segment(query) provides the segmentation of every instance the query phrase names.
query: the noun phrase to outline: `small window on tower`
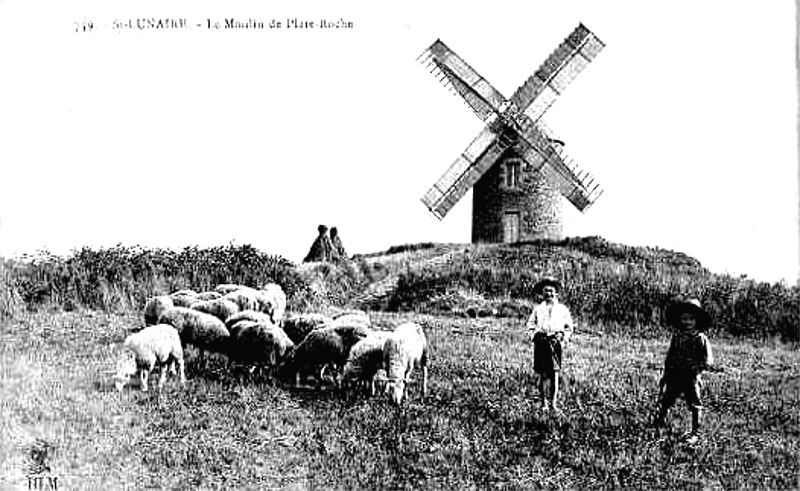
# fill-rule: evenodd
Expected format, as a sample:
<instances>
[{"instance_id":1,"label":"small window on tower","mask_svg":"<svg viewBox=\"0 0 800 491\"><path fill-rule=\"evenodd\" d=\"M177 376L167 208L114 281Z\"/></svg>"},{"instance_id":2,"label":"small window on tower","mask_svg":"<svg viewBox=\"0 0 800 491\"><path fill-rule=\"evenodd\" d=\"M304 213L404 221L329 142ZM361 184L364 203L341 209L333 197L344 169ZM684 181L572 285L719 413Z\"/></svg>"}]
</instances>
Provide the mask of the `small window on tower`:
<instances>
[{"instance_id":1,"label":"small window on tower","mask_svg":"<svg viewBox=\"0 0 800 491\"><path fill-rule=\"evenodd\" d=\"M521 161L517 160L508 160L505 165L505 183L506 187L511 188L518 188L520 184Z\"/></svg>"}]
</instances>

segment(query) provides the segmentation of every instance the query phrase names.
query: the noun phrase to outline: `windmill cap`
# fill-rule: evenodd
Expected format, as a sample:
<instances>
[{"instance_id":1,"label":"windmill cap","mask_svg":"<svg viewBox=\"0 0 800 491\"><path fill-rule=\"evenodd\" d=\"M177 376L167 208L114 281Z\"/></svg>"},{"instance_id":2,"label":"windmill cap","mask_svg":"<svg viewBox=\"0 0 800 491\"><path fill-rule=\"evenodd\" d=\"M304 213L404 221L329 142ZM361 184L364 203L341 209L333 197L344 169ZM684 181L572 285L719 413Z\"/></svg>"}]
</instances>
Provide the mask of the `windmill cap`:
<instances>
[{"instance_id":1,"label":"windmill cap","mask_svg":"<svg viewBox=\"0 0 800 491\"><path fill-rule=\"evenodd\" d=\"M685 300L680 300L668 306L665 312L666 321L670 325L675 325L679 320L680 315L687 312L693 314L696 319L696 325L698 329L705 330L711 325L711 318L709 314L702 306L699 300L695 298Z\"/></svg>"},{"instance_id":2,"label":"windmill cap","mask_svg":"<svg viewBox=\"0 0 800 491\"><path fill-rule=\"evenodd\" d=\"M533 292L536 294L542 294L543 290L546 286L551 286L555 288L557 292L560 292L562 287L559 281L554 278L550 277L545 277L536 283L533 288Z\"/></svg>"}]
</instances>

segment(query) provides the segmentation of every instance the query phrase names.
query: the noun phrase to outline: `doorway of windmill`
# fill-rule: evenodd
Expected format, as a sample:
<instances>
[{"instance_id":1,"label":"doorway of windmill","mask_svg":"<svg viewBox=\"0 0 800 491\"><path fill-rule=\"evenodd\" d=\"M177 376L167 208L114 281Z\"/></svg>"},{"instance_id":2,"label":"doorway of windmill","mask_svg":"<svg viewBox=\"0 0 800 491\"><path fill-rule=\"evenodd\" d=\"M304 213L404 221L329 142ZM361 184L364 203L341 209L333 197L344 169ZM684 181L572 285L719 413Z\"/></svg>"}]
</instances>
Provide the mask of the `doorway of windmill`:
<instances>
[{"instance_id":1,"label":"doorway of windmill","mask_svg":"<svg viewBox=\"0 0 800 491\"><path fill-rule=\"evenodd\" d=\"M503 217L503 243L514 243L520 240L520 212L506 212Z\"/></svg>"}]
</instances>

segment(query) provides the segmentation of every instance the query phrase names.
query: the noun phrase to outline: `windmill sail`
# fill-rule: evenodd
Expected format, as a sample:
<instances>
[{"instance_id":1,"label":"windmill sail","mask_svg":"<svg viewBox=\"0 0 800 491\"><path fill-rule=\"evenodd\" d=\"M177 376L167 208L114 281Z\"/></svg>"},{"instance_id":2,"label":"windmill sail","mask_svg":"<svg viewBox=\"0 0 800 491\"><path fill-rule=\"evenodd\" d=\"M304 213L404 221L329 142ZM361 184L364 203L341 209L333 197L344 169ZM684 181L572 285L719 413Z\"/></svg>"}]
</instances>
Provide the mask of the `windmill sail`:
<instances>
[{"instance_id":1,"label":"windmill sail","mask_svg":"<svg viewBox=\"0 0 800 491\"><path fill-rule=\"evenodd\" d=\"M590 31L582 23L556 48L534 74L529 77L510 99L516 107L523 111L536 123L541 117L579 73L591 62L604 47L603 43Z\"/></svg>"},{"instance_id":2,"label":"windmill sail","mask_svg":"<svg viewBox=\"0 0 800 491\"><path fill-rule=\"evenodd\" d=\"M442 82L462 97L473 110L482 120L486 121L494 114L499 113L501 107L506 101L505 97L490 84L462 59L438 39L420 57L430 68L432 73L438 76Z\"/></svg>"},{"instance_id":3,"label":"windmill sail","mask_svg":"<svg viewBox=\"0 0 800 491\"><path fill-rule=\"evenodd\" d=\"M543 131L534 124L527 124L519 140L517 148L521 151L522 158L530 165L544 174L552 184L557 187L563 196L582 212L589 208L597 199L602 194L602 190L590 174L581 170L562 150L551 143Z\"/></svg>"},{"instance_id":4,"label":"windmill sail","mask_svg":"<svg viewBox=\"0 0 800 491\"><path fill-rule=\"evenodd\" d=\"M470 144L467 148L445 172L422 198L423 202L434 215L441 220L493 164L512 142L497 136L488 124L482 131Z\"/></svg>"}]
</instances>

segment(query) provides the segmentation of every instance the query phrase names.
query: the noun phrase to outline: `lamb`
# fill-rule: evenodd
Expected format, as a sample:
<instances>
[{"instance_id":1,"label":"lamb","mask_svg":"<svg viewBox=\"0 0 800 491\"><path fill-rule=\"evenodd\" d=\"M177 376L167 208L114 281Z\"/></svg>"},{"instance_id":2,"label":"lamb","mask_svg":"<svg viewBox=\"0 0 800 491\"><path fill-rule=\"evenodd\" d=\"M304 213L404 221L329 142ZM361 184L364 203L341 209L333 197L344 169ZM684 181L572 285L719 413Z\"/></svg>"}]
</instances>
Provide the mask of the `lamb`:
<instances>
[{"instance_id":1,"label":"lamb","mask_svg":"<svg viewBox=\"0 0 800 491\"><path fill-rule=\"evenodd\" d=\"M174 306L173 299L168 295L158 295L160 296L151 297L146 303L144 309L144 314L145 326L155 325L157 322L160 315L166 310Z\"/></svg>"},{"instance_id":2,"label":"lamb","mask_svg":"<svg viewBox=\"0 0 800 491\"><path fill-rule=\"evenodd\" d=\"M181 307L174 307L164 312L159 319L159 323L172 325L177 331L183 344L190 344L200 349L220 353L226 353L229 333L223 322L212 315L189 308Z\"/></svg>"},{"instance_id":3,"label":"lamb","mask_svg":"<svg viewBox=\"0 0 800 491\"><path fill-rule=\"evenodd\" d=\"M225 322L230 317L240 311L239 305L228 299L223 297L212 300L200 301L193 303L190 308L202 312L212 315Z\"/></svg>"},{"instance_id":4,"label":"lamb","mask_svg":"<svg viewBox=\"0 0 800 491\"><path fill-rule=\"evenodd\" d=\"M167 369L171 367L174 373L176 367L179 375L181 386L186 382L184 366L183 351L180 338L177 331L169 324L157 324L146 327L140 331L130 335L126 338L123 344L126 351L126 357L118 362L115 378L115 384L117 391L121 392L131 376L138 372L140 380L140 387L142 391L147 392L149 375L156 366L160 366L160 376L157 389L162 390L166 377Z\"/></svg>"},{"instance_id":5,"label":"lamb","mask_svg":"<svg viewBox=\"0 0 800 491\"><path fill-rule=\"evenodd\" d=\"M228 356L230 360L251 364L263 364L273 368L278 366L294 349L295 345L283 331L269 321L265 322L258 322L241 320L232 327L230 339L228 345Z\"/></svg>"},{"instance_id":6,"label":"lamb","mask_svg":"<svg viewBox=\"0 0 800 491\"><path fill-rule=\"evenodd\" d=\"M376 375L383 364L383 350L385 342L390 333L385 331L373 331L366 337L357 342L352 348L342 371L341 386L346 390L359 385L373 397L375 394Z\"/></svg>"},{"instance_id":7,"label":"lamb","mask_svg":"<svg viewBox=\"0 0 800 491\"><path fill-rule=\"evenodd\" d=\"M414 368L418 366L422 372L422 393L423 399L427 394L427 339L420 324L413 322L407 322L400 325L389 335L384 344L383 353L383 361L387 379L387 389L390 401L396 405L400 405L403 401L405 393L405 387Z\"/></svg>"},{"instance_id":8,"label":"lamb","mask_svg":"<svg viewBox=\"0 0 800 491\"><path fill-rule=\"evenodd\" d=\"M294 376L295 386L299 386L300 378L305 375L314 375L319 383L325 379L325 370L332 367L337 370L342 367L346 361L351 348L359 341L367 336L372 331L360 325L339 324L341 325L330 325L310 331L279 368L279 377L286 379Z\"/></svg>"},{"instance_id":9,"label":"lamb","mask_svg":"<svg viewBox=\"0 0 800 491\"><path fill-rule=\"evenodd\" d=\"M318 313L296 313L282 320L282 327L289 337L296 345L302 342L305 337L313 330L323 327L333 321L329 317Z\"/></svg>"}]
</instances>

